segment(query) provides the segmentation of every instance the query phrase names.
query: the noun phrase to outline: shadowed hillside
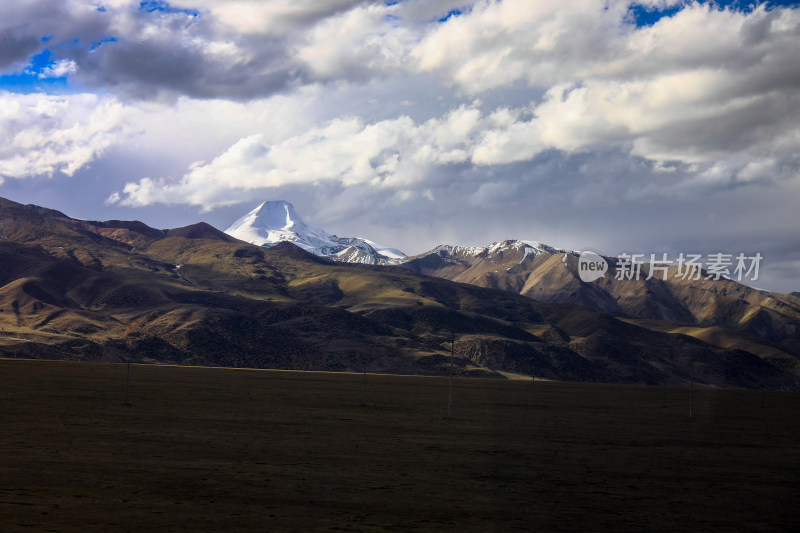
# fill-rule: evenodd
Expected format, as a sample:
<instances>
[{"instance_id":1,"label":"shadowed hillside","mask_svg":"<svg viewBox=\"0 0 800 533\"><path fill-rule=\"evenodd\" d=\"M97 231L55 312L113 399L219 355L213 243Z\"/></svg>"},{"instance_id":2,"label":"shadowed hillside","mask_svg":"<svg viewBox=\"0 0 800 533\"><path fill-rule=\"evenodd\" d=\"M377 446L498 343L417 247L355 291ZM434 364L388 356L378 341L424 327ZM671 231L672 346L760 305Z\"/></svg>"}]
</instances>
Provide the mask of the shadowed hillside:
<instances>
[{"instance_id":1,"label":"shadowed hillside","mask_svg":"<svg viewBox=\"0 0 800 533\"><path fill-rule=\"evenodd\" d=\"M333 263L310 254L287 242L268 249L239 242L202 223L177 230L156 230L138 222L89 222L74 220L57 211L0 201L0 261L0 354L8 356L103 361L127 361L263 368L441 374L449 372L450 339L455 332L455 372L460 375L499 376L501 371L565 380L638 383L687 382L693 360L695 380L709 384L760 387L791 386L799 379L795 355L787 351L763 351L761 341L728 344L692 332L635 323L577 305L545 303L497 289L467 285L421 275L402 268Z\"/></svg>"}]
</instances>

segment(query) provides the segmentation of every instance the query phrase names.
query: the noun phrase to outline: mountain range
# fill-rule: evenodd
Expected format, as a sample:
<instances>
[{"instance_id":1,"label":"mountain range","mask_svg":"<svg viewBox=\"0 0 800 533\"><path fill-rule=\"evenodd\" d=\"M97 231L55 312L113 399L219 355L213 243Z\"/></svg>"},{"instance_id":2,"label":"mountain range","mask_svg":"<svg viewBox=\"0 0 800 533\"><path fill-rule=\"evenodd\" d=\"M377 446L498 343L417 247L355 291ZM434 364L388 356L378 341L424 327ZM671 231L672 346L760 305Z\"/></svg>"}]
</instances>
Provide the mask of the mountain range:
<instances>
[{"instance_id":1,"label":"mountain range","mask_svg":"<svg viewBox=\"0 0 800 533\"><path fill-rule=\"evenodd\" d=\"M292 208L264 204L251 215L261 228L265 246L250 244L203 223L164 231L135 221L82 221L48 208L0 200L0 355L23 357L294 369L440 374L448 372L451 341L454 335L456 374L477 376L532 375L550 379L636 383L685 383L692 372L698 382L719 386L794 387L800 379L800 354L796 348L797 296L777 296L733 285L698 285L707 295L716 288L719 299L701 315L668 315L679 309L653 307L660 293L647 284L624 291L598 279L595 290L572 290L567 297L588 303L544 301L531 292L536 276L552 284L547 290L558 293L558 283L573 284L574 254L536 243L506 242L483 248L440 247L430 253L381 265L334 261L308 251L311 241L296 244L293 236L265 232L291 227L336 244L329 234L300 224ZM593 308L608 304L603 294L612 295L619 308L604 311ZM628 311L644 308L660 315L638 317ZM385 258L398 260L364 239L359 239ZM688 288L674 298L702 298ZM701 313L700 302L682 312ZM720 323L706 326L708 316Z\"/></svg>"},{"instance_id":2,"label":"mountain range","mask_svg":"<svg viewBox=\"0 0 800 533\"><path fill-rule=\"evenodd\" d=\"M665 276L641 276L637 279L619 279L610 275L589 283L582 281L578 271L579 252L558 248L536 241L507 240L482 247L440 245L430 251L409 258L397 250L379 247L366 239L336 237L305 224L288 201L265 202L233 224L225 233L251 243L269 246L277 242L290 241L315 254L335 261L398 265L417 273L473 285L512 292L543 302L577 304L629 320L659 321L662 329L679 331L725 347L749 348L769 357L775 364L796 369L795 355L800 354L800 298L795 294L786 295L755 289L728 279L708 280L705 271L699 280L677 275L677 265L667 269ZM754 349L752 336L769 345L768 349ZM616 266L617 258L603 257L610 265Z\"/></svg>"}]
</instances>

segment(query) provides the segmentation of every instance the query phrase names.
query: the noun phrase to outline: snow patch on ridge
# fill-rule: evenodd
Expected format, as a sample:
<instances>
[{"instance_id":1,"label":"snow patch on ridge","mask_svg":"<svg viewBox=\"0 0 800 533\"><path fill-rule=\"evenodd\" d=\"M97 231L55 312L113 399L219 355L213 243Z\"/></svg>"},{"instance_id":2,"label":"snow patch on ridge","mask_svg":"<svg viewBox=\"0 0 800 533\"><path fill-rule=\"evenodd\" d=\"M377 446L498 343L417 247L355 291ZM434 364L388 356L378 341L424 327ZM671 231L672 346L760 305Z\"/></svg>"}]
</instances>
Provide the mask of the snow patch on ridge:
<instances>
[{"instance_id":1,"label":"snow patch on ridge","mask_svg":"<svg viewBox=\"0 0 800 533\"><path fill-rule=\"evenodd\" d=\"M481 247L473 247L446 245L442 244L432 250L427 254L437 254L444 258L489 256L493 254L503 253L511 251L516 252L521 252L523 255L519 263L523 262L530 254L536 256L544 252L552 254L563 253L573 255L577 252L556 248L538 241L506 240L493 243L489 245Z\"/></svg>"}]
</instances>

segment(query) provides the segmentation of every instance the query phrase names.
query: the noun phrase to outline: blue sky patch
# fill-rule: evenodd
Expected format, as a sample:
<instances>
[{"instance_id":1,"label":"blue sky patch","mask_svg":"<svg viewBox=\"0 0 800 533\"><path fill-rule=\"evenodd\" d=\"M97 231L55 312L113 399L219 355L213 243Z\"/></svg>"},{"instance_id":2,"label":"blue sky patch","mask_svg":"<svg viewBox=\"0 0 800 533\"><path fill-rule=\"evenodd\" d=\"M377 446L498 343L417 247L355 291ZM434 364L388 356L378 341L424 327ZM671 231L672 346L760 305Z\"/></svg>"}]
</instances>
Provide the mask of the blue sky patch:
<instances>
[{"instance_id":1,"label":"blue sky patch","mask_svg":"<svg viewBox=\"0 0 800 533\"><path fill-rule=\"evenodd\" d=\"M183 13L195 17L199 16L199 11L194 9L184 9L172 7L168 2L158 0L152 1L141 1L138 10L150 13L156 12L173 14L178 13Z\"/></svg>"},{"instance_id":2,"label":"blue sky patch","mask_svg":"<svg viewBox=\"0 0 800 533\"><path fill-rule=\"evenodd\" d=\"M446 15L439 19L437 20L441 23L445 22L450 19L450 18L455 17L462 15L462 11L458 9L452 9L454 10L449 11Z\"/></svg>"},{"instance_id":3,"label":"blue sky patch","mask_svg":"<svg viewBox=\"0 0 800 533\"><path fill-rule=\"evenodd\" d=\"M118 40L117 38L113 37L109 37L93 43L90 47L90 51L94 51L95 50L104 44L112 42L117 42Z\"/></svg>"},{"instance_id":4,"label":"blue sky patch","mask_svg":"<svg viewBox=\"0 0 800 533\"><path fill-rule=\"evenodd\" d=\"M635 22L637 27L653 26L659 19L667 17L671 17L682 9L683 5L674 6L666 9L661 10L653 8L651 9L641 5L633 5L629 7L628 12Z\"/></svg>"},{"instance_id":5,"label":"blue sky patch","mask_svg":"<svg viewBox=\"0 0 800 533\"><path fill-rule=\"evenodd\" d=\"M649 8L642 5L636 4L630 6L628 11L633 20L638 27L651 26L663 18L672 16L679 12L688 4L693 3L688 0L680 4L663 9ZM704 4L709 4L720 9L730 9L743 12L751 12L757 5L766 4L767 10L777 7L790 7L795 8L800 6L800 1L796 0L769 0L761 2L750 0L697 0L697 3Z\"/></svg>"},{"instance_id":6,"label":"blue sky patch","mask_svg":"<svg viewBox=\"0 0 800 533\"><path fill-rule=\"evenodd\" d=\"M33 56L28 66L22 71L9 74L0 75L0 90L6 90L12 92L24 93L45 92L64 92L68 87L67 76L51 77L43 77L45 70L49 67L53 67L56 63L50 49L46 49L41 52Z\"/></svg>"}]
</instances>

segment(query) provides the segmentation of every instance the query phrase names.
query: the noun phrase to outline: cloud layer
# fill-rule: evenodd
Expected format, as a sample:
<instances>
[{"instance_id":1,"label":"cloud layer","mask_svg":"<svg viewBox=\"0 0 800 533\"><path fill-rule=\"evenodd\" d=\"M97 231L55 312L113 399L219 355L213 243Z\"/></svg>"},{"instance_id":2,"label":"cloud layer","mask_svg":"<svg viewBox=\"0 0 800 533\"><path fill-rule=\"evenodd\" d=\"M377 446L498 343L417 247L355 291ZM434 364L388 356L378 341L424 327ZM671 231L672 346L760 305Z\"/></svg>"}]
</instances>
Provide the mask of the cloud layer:
<instances>
[{"instance_id":1,"label":"cloud layer","mask_svg":"<svg viewBox=\"0 0 800 533\"><path fill-rule=\"evenodd\" d=\"M113 99L101 98L91 94L73 95L69 97L34 95L19 95L0 92L0 179L45 176L52 177L55 172L70 176L102 154L106 149L120 141L126 134L125 118L126 112L125 107Z\"/></svg>"},{"instance_id":2,"label":"cloud layer","mask_svg":"<svg viewBox=\"0 0 800 533\"><path fill-rule=\"evenodd\" d=\"M357 81L394 75L401 84L413 76L432 72L452 100L490 96L520 83L544 93L522 107L461 105L420 123L402 115L371 122L359 116L338 117L303 134L270 144L257 133L240 140L206 164L193 165L179 180L148 179L126 185L123 196L126 205L182 202L210 207L231 201L239 192L290 184L335 180L344 185L368 183L377 188L425 185L434 167L466 163L482 166L530 161L549 148L574 153L610 145L655 163L659 172L686 170L665 186L643 183L637 193L676 193L697 187L721 187L753 181L791 179L797 175L800 121L794 111L800 103L800 65L793 56L800 43L800 11L760 7L747 13L694 4L648 28L631 25L627 3L581 2L577 9L564 10L560 2L544 2L532 6L523 2L482 2L465 14L432 24L404 21L402 9L383 5L356 5L314 20L295 56L311 78ZM256 32L243 19L225 21L243 31Z\"/></svg>"},{"instance_id":3,"label":"cloud layer","mask_svg":"<svg viewBox=\"0 0 800 533\"><path fill-rule=\"evenodd\" d=\"M757 196L759 207L797 192L800 169L800 8L762 4L741 8L682 0L466 1L421 2L245 0L87 1L27 0L0 8L0 67L7 76L32 79L30 87L0 94L0 175L7 178L90 175L90 162L147 159L120 178L105 178L107 203L117 209L162 205L214 212L258 198L299 195L324 223L370 225L372 238L400 238L393 228L436 227L434 239L479 244L503 231L537 224L566 245L580 240L581 217L617 211L675 213L699 226L735 201L751 220L759 216L740 199ZM61 94L44 94L37 84L56 79L66 80ZM464 208L497 218L497 223L459 218ZM652 244L687 242L676 229ZM780 209L770 227L780 228L793 215ZM620 241L640 239L619 222ZM558 212L570 214L575 222L550 223ZM656 221L643 225L653 234L665 231ZM382 216L363 215L366 204Z\"/></svg>"}]
</instances>

